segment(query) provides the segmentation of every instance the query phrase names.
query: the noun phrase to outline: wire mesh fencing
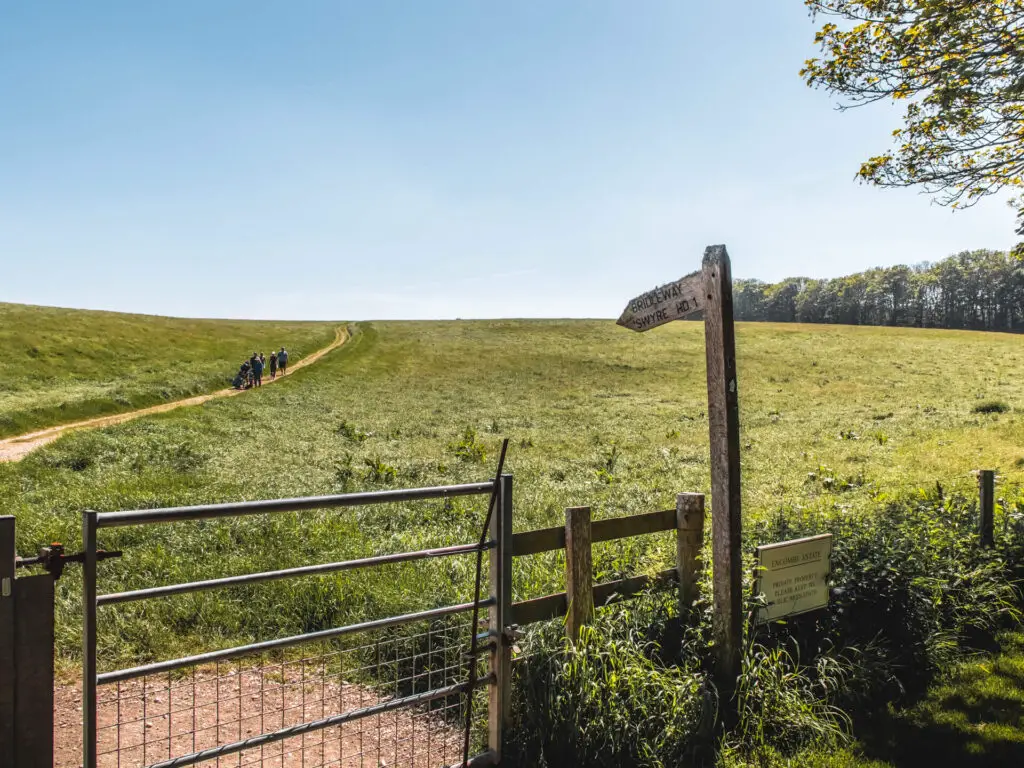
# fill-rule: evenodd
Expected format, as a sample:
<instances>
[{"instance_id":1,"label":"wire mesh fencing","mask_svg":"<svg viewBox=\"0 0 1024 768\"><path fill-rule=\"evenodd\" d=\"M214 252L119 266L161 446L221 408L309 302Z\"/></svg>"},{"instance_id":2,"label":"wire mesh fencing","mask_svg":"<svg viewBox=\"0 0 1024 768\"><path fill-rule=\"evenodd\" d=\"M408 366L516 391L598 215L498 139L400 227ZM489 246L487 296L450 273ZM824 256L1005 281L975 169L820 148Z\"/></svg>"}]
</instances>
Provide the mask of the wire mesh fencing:
<instances>
[{"instance_id":1,"label":"wire mesh fencing","mask_svg":"<svg viewBox=\"0 0 1024 768\"><path fill-rule=\"evenodd\" d=\"M192 765L272 768L382 766L445 766L461 763L464 737L474 765L499 760L501 707L489 707L502 682L501 665L488 656L504 653L501 609L511 601L501 567L490 569L489 597L476 592L473 601L384 617L104 672L97 669L102 654L96 614L101 607L250 584L467 555L496 559L504 541L482 532L480 543L448 546L101 594L97 590L98 534L104 529L418 501L490 495L488 532L511 530L512 477L502 474L487 482L309 497L111 512L83 511L83 619L82 748L84 768L179 768ZM489 632L485 617L493 618L497 631ZM467 731L468 710L476 715Z\"/></svg>"},{"instance_id":2,"label":"wire mesh fencing","mask_svg":"<svg viewBox=\"0 0 1024 768\"><path fill-rule=\"evenodd\" d=\"M396 628L369 631L358 636L304 645L289 652L267 652L101 685L98 691L97 756L101 768L195 765L240 768L355 768L389 766L448 766L461 762L466 701L465 684L469 676L470 617L451 616ZM486 741L487 686L476 686L472 739L474 755ZM477 661L479 679L486 679L485 653ZM267 733L281 736L271 741L260 741ZM486 632L485 621L476 630Z\"/></svg>"}]
</instances>

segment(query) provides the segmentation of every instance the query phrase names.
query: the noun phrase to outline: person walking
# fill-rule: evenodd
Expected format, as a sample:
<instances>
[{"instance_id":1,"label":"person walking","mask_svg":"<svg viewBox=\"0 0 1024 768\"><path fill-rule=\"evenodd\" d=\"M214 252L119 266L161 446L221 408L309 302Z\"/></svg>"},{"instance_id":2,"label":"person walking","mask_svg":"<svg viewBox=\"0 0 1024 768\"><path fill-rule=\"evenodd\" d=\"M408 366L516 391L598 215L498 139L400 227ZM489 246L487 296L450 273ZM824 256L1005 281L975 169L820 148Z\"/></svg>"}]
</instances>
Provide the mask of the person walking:
<instances>
[{"instance_id":1,"label":"person walking","mask_svg":"<svg viewBox=\"0 0 1024 768\"><path fill-rule=\"evenodd\" d=\"M269 367L271 380L275 380L278 366L277 352L272 352L270 356L270 365Z\"/></svg>"},{"instance_id":2,"label":"person walking","mask_svg":"<svg viewBox=\"0 0 1024 768\"><path fill-rule=\"evenodd\" d=\"M286 349L282 346L278 353L278 366L282 375L285 375L288 361L288 353Z\"/></svg>"},{"instance_id":3,"label":"person walking","mask_svg":"<svg viewBox=\"0 0 1024 768\"><path fill-rule=\"evenodd\" d=\"M254 352L251 361L254 377L254 383L256 387L262 387L262 376L264 368L263 359Z\"/></svg>"}]
</instances>

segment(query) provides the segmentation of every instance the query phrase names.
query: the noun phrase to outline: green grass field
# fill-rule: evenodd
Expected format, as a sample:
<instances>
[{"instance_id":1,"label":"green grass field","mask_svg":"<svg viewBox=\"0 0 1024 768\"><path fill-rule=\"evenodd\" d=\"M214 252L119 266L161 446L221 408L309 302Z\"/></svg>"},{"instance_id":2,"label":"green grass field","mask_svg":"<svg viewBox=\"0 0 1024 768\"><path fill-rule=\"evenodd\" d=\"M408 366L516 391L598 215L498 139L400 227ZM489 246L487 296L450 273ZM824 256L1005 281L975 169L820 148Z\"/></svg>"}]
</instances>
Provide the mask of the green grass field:
<instances>
[{"instance_id":1,"label":"green grass field","mask_svg":"<svg viewBox=\"0 0 1024 768\"><path fill-rule=\"evenodd\" d=\"M255 350L267 353L284 345L295 360L331 342L335 325L325 323L195 320L0 303L0 438L54 425L139 408L225 387L243 359Z\"/></svg>"},{"instance_id":2,"label":"green grass field","mask_svg":"<svg viewBox=\"0 0 1024 768\"><path fill-rule=\"evenodd\" d=\"M76 542L81 509L110 510L480 480L490 475L500 437L513 438L508 465L516 477L516 529L558 524L567 505L590 504L597 518L669 507L679 491L706 491L709 485L702 332L699 323L681 323L639 336L602 321L375 323L323 360L273 388L108 428L71 434L16 464L0 465L0 511L17 515L22 551L54 538ZM1024 403L1020 339L1010 335L920 330L756 324L738 327L745 513L749 521L821 507L859 509L881 495L915 484L970 488L973 468L995 467L1010 484L1024 479L1024 425L1020 412L974 413L977 404L997 400L1016 410ZM102 544L127 550L122 561L103 565L103 590L326 560L473 540L481 521L481 502L457 501L209 524L188 524L105 533ZM155 611L112 652L132 657L169 652L204 638L208 624L224 620L239 637L253 637L370 614L379 609L467 597L470 564L465 561L439 579L413 564L377 576L311 580L239 591L239 600L267 610L240 611L237 604L195 595L121 613ZM595 555L599 578L670 563L672 540L665 534L600 547ZM559 561L554 554L517 562L516 596L533 596L561 587ZM426 588L402 589L423 578ZM268 552L267 536L280 544Z\"/></svg>"},{"instance_id":3,"label":"green grass field","mask_svg":"<svg viewBox=\"0 0 1024 768\"><path fill-rule=\"evenodd\" d=\"M515 475L515 530L561 524L565 506L589 504L597 518L671 507L677 491L709 491L702 326L682 322L639 336L606 321L472 321L364 323L344 346L274 387L101 429L73 433L13 464L0 464L0 514L16 514L22 554L53 538L77 547L82 509L113 510L482 480L491 475L501 437L512 438L508 467ZM1002 488L1016 492L1024 479L1024 381L1017 375L1022 359L1021 338L1001 334L882 328L743 324L737 328L745 517L750 530L771 519L829 512L867 513L889 497L921 485L973 492L972 469L998 469ZM124 549L124 558L100 565L100 592L105 592L476 540L483 517L483 500L456 500L102 531L101 546ZM119 606L100 612L102 667L218 647L471 599L472 560L412 563ZM596 579L665 568L675 556L670 533L596 546ZM558 552L516 560L513 593L518 600L562 589L563 563ZM69 569L59 589L58 647L68 662L77 654L80 604L78 569ZM904 766L903 757L870 745L835 756L813 756L821 765ZM919 717L960 717L939 688ZM325 343L330 327L295 325L316 347ZM966 685L1011 685L998 675L970 678ZM1013 649L998 664L1017 665L1020 653Z\"/></svg>"}]
</instances>

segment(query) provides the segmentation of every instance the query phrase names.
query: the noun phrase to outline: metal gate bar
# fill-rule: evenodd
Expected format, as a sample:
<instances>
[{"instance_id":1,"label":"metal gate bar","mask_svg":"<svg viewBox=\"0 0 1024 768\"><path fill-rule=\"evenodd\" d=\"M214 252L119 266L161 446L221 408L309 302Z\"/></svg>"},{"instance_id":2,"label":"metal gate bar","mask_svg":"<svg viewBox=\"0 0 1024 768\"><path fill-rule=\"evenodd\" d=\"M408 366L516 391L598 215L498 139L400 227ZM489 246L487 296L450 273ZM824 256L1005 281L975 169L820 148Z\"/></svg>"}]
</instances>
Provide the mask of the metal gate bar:
<instances>
[{"instance_id":1,"label":"metal gate bar","mask_svg":"<svg viewBox=\"0 0 1024 768\"><path fill-rule=\"evenodd\" d=\"M98 528L119 527L170 522L231 517L269 513L358 506L487 494L493 489L493 481L468 484L343 494L270 500L263 500L143 510L96 513Z\"/></svg>"},{"instance_id":2,"label":"metal gate bar","mask_svg":"<svg viewBox=\"0 0 1024 768\"><path fill-rule=\"evenodd\" d=\"M393 564L474 552L480 549L475 543L430 549L407 553L399 553L332 563L314 565L193 582L97 596L98 606L122 603L223 587L267 581L290 577L321 574L386 564ZM496 541L486 541L483 549L487 550L496 547Z\"/></svg>"},{"instance_id":3,"label":"metal gate bar","mask_svg":"<svg viewBox=\"0 0 1024 768\"><path fill-rule=\"evenodd\" d=\"M98 684L108 684L198 665L224 660L254 653L336 638L344 635L384 628L471 611L474 606L472 602L356 624L220 650L96 675ZM488 607L494 604L494 600L489 598L480 602L481 606Z\"/></svg>"},{"instance_id":4,"label":"metal gate bar","mask_svg":"<svg viewBox=\"0 0 1024 768\"><path fill-rule=\"evenodd\" d=\"M83 511L83 727L83 768L97 768L98 685L142 678L144 685L146 676L302 644L333 639L363 631L376 630L473 611L473 602L386 618L115 671L97 675L97 640L96 615L97 607L219 587L477 552L485 550L502 551L499 577L505 574L504 561L510 551L494 536L482 546L475 544L454 546L236 576L101 595L97 595L97 529L269 513L345 507L488 494L494 489L494 481L457 485L323 496L104 513ZM211 759L347 723L457 695L469 695L469 683L460 683L404 696L397 693L391 699L324 718L283 728L261 735L175 757L153 765L162 767L191 765ZM494 665L496 648L504 645L502 628L489 628L487 644L480 644L477 655L492 654L491 673L480 678L494 690L506 686ZM511 476L501 476L500 515L511 531ZM470 761L476 765L496 763L501 745L489 737L490 750ZM475 606L491 608L492 617L498 606L495 594ZM489 735L500 734L492 725ZM477 664L474 656L468 663Z\"/></svg>"}]
</instances>

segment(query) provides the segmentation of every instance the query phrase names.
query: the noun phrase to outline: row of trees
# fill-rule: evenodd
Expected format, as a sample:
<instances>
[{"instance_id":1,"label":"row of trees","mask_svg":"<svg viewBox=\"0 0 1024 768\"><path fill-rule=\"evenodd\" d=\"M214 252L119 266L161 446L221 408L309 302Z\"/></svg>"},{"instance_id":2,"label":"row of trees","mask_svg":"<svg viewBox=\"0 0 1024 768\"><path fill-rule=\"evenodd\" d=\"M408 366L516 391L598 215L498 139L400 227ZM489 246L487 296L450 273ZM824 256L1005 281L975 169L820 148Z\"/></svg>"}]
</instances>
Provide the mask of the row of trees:
<instances>
[{"instance_id":1,"label":"row of trees","mask_svg":"<svg viewBox=\"0 0 1024 768\"><path fill-rule=\"evenodd\" d=\"M964 251L936 263L878 268L841 278L818 280L803 278L790 278L774 284L753 280L737 280L734 285L734 307L737 320L906 326L1008 331L1024 330L1024 264L1011 254L987 250Z\"/></svg>"}]
</instances>

